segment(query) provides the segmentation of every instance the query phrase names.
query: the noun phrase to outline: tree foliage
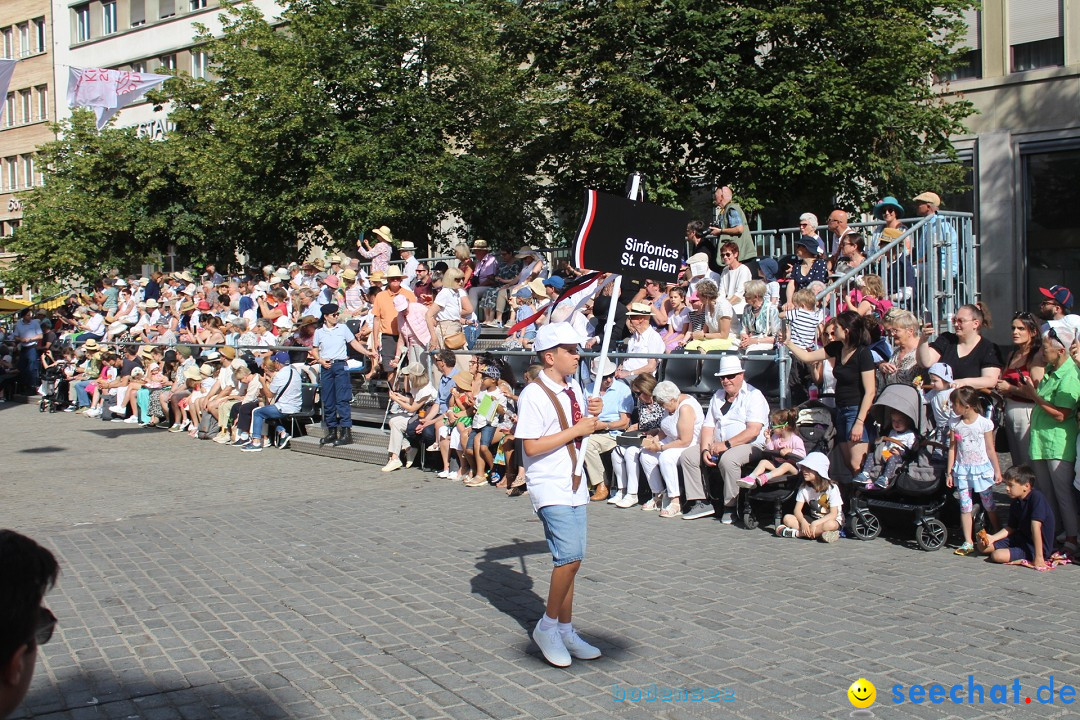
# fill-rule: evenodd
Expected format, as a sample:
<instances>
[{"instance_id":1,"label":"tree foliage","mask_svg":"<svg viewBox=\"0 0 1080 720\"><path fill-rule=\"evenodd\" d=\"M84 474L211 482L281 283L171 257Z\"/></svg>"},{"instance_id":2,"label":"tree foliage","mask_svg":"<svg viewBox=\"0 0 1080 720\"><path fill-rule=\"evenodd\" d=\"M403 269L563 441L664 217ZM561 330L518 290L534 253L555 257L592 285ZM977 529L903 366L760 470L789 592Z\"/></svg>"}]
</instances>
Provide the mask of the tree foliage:
<instances>
[{"instance_id":1,"label":"tree foliage","mask_svg":"<svg viewBox=\"0 0 1080 720\"><path fill-rule=\"evenodd\" d=\"M227 260L238 250L258 262L291 259L314 243L350 249L362 232L386 223L399 238L423 244L472 235L504 246L566 235L575 222L585 187L620 191L629 171L645 173L654 201L687 207L696 189L720 180L731 184L750 208L798 202L800 210L839 201L857 210L883 195L955 189L960 179L949 137L961 131L970 103L943 101L929 82L956 63L961 12L972 0L737 0L348 0L291 0L275 25L246 3L225 3L223 36L196 38L209 57L212 81L178 76L151 98L169 108L176 129L165 142L140 142L127 130L94 131L83 113L62 129L63 139L42 149L49 182L29 197L26 221L14 243L28 272L80 273L157 253L171 242L192 257Z\"/></svg>"}]
</instances>

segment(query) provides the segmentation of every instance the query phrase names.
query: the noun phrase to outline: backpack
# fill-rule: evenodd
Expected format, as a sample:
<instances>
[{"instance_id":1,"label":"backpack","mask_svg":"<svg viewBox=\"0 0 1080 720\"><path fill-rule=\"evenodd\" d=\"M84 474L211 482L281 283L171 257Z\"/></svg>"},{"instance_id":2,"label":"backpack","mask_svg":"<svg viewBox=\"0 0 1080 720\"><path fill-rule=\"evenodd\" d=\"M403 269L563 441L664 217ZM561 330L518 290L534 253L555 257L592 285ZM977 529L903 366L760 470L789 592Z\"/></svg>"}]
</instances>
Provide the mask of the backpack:
<instances>
[{"instance_id":1,"label":"backpack","mask_svg":"<svg viewBox=\"0 0 1080 720\"><path fill-rule=\"evenodd\" d=\"M204 411L201 417L197 430L197 438L201 440L213 439L220 431L218 419L215 415L208 411Z\"/></svg>"}]
</instances>

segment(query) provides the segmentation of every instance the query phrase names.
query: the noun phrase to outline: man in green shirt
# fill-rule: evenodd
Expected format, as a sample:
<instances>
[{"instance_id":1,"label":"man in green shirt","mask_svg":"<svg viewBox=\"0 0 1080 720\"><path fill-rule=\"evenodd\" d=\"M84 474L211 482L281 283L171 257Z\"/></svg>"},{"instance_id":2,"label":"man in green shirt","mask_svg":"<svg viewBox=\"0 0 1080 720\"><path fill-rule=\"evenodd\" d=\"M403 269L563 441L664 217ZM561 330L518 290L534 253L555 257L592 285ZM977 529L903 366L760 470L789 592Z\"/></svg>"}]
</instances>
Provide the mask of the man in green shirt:
<instances>
[{"instance_id":1,"label":"man in green shirt","mask_svg":"<svg viewBox=\"0 0 1080 720\"><path fill-rule=\"evenodd\" d=\"M739 249L739 258L742 263L758 257L758 253L750 233L745 214L739 205L732 201L733 195L730 186L721 186L716 189L714 196L715 209L713 222L709 229L709 234L717 238L716 247L722 246L727 241L735 242ZM719 262L719 256L715 259Z\"/></svg>"}]
</instances>

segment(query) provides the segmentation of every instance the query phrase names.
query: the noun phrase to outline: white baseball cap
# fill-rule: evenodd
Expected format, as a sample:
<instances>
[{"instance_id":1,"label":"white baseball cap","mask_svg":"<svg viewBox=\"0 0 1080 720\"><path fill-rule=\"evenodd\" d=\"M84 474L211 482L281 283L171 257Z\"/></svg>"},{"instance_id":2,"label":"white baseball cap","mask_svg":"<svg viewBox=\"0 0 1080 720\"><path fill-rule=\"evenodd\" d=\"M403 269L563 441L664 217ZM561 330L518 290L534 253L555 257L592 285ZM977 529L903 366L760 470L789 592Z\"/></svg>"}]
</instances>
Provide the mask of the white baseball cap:
<instances>
[{"instance_id":1,"label":"white baseball cap","mask_svg":"<svg viewBox=\"0 0 1080 720\"><path fill-rule=\"evenodd\" d=\"M568 322L558 322L545 325L538 330L533 343L534 351L541 352L560 345L583 345L586 339Z\"/></svg>"}]
</instances>

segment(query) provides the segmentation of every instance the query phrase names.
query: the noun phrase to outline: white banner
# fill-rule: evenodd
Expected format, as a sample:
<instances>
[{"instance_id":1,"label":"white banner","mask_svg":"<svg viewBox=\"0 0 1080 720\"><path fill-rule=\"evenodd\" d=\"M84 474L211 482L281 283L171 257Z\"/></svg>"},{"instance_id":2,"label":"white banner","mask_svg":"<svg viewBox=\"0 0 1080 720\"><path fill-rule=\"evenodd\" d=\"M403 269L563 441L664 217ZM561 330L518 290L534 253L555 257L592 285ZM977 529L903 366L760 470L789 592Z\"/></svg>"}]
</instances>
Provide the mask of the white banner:
<instances>
[{"instance_id":1,"label":"white banner","mask_svg":"<svg viewBox=\"0 0 1080 720\"><path fill-rule=\"evenodd\" d=\"M6 123L13 124L15 119L11 118L4 119L3 114L6 109L6 101L7 93L14 71L17 60L12 60L0 59L0 119ZM13 105L12 110L15 110Z\"/></svg>"},{"instance_id":2,"label":"white banner","mask_svg":"<svg viewBox=\"0 0 1080 720\"><path fill-rule=\"evenodd\" d=\"M94 110L97 120L97 129L102 129L117 112L122 108L139 102L146 93L160 85L172 76L166 75L102 69L98 68L82 68L70 67L69 72L68 103L70 107L87 107Z\"/></svg>"}]
</instances>

